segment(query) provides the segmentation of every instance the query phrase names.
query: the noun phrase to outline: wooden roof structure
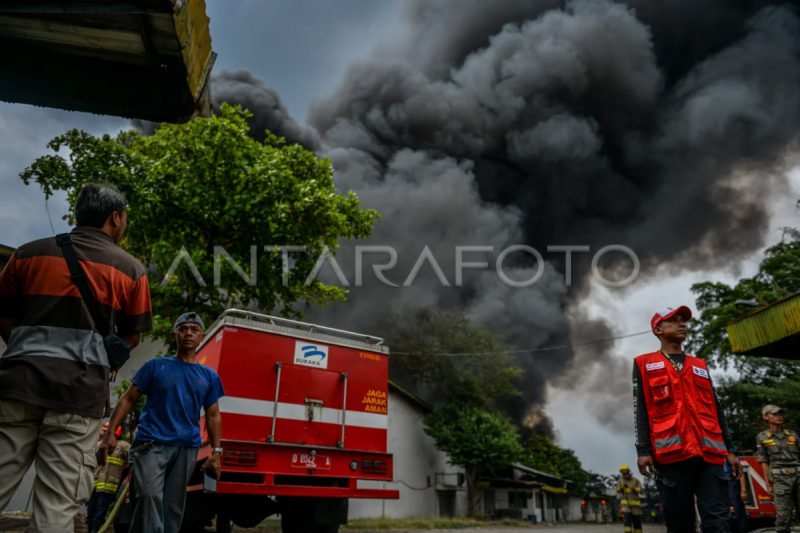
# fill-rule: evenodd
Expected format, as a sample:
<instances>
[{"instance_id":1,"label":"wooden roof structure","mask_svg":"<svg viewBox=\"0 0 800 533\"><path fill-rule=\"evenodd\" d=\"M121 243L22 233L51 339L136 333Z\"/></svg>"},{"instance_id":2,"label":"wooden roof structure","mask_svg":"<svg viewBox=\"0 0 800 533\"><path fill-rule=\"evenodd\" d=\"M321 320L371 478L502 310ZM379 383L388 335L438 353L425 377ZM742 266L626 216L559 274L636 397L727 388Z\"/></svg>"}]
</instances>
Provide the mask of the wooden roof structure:
<instances>
[{"instance_id":1,"label":"wooden roof structure","mask_svg":"<svg viewBox=\"0 0 800 533\"><path fill-rule=\"evenodd\" d=\"M35 0L0 0L0 44L4 52L0 57L0 100L11 102L162 122L182 122L197 116L209 116L211 112L209 76L216 57L212 50L205 0L83 0L61 1Z\"/></svg>"},{"instance_id":2,"label":"wooden roof structure","mask_svg":"<svg viewBox=\"0 0 800 533\"><path fill-rule=\"evenodd\" d=\"M15 250L14 248L0 244L0 270L1 272L10 258L13 254Z\"/></svg>"},{"instance_id":3,"label":"wooden roof structure","mask_svg":"<svg viewBox=\"0 0 800 533\"><path fill-rule=\"evenodd\" d=\"M727 331L733 353L761 357L788 359L800 359L800 293L796 293L771 304L757 309L727 324Z\"/></svg>"}]
</instances>

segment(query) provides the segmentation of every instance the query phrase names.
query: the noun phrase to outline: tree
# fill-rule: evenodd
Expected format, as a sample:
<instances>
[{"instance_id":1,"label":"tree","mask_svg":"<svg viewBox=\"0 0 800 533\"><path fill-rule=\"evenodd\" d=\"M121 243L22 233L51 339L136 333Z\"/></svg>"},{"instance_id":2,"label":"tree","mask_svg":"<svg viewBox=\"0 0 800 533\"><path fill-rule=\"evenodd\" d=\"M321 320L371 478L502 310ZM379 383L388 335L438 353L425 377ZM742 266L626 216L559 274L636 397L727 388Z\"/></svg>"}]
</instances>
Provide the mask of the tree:
<instances>
[{"instance_id":1,"label":"tree","mask_svg":"<svg viewBox=\"0 0 800 533\"><path fill-rule=\"evenodd\" d=\"M393 357L393 378L405 384L430 390L440 401L473 405L495 410L503 399L520 395L518 387L522 372L515 358L504 352L511 349L500 342L498 336L475 327L463 311L451 311L420 308L390 315L384 326L386 341L398 355ZM479 354L466 356L443 355L460 353Z\"/></svg>"},{"instance_id":2,"label":"tree","mask_svg":"<svg viewBox=\"0 0 800 533\"><path fill-rule=\"evenodd\" d=\"M463 467L466 475L468 495L468 516L476 517L479 496L477 485L479 476L493 473L507 467L518 459L522 452L517 429L502 415L488 412L477 407L452 404L444 404L432 412L425 420L427 434L434 438L437 449L448 454L451 464Z\"/></svg>"},{"instance_id":3,"label":"tree","mask_svg":"<svg viewBox=\"0 0 800 533\"><path fill-rule=\"evenodd\" d=\"M562 448L552 443L548 437L541 435L531 435L524 443L524 449L521 461L525 466L558 476L571 482L568 487L569 493L576 496L584 496L586 491L586 485L589 479L589 474L583 469L580 461L572 450Z\"/></svg>"},{"instance_id":4,"label":"tree","mask_svg":"<svg viewBox=\"0 0 800 533\"><path fill-rule=\"evenodd\" d=\"M296 303L321 304L345 298L346 290L317 281L304 283L324 249L336 251L338 238L367 238L378 216L375 211L361 209L354 193L339 195L334 188L332 164L297 145L289 146L269 132L263 144L250 137L246 119L253 115L239 108L223 105L219 116L196 119L184 125L164 124L153 136L142 136L132 131L99 138L75 129L52 140L47 146L57 153L40 157L20 175L26 184L36 181L48 198L56 190L66 191L72 207L81 187L90 182L108 183L118 188L129 200L129 225L122 246L149 268L157 336L166 342L174 319L188 308L197 309L206 317L215 317L229 306L251 306L266 311L278 310L285 316L297 318L303 315ZM288 278L284 284L283 253L276 251L265 252L265 246L306 245L307 254L293 254L287 264ZM182 261L167 285L161 286L164 276L178 259ZM229 265L225 254L244 266L239 274ZM191 259L204 280L197 280L186 263ZM73 210L65 218L74 223ZM66 158L59 153L66 149Z\"/></svg>"},{"instance_id":5,"label":"tree","mask_svg":"<svg viewBox=\"0 0 800 533\"><path fill-rule=\"evenodd\" d=\"M800 361L757 358L733 355L725 325L747 312L734 302L741 300L753 300L763 306L800 291L800 231L784 227L784 237L781 242L767 249L756 276L742 279L733 287L718 282L704 282L693 285L692 290L697 296L696 302L700 315L689 323L690 333L687 349L692 353L708 361L710 367L732 368L738 370L738 378L724 379L717 387L734 442L741 450L753 450L756 436L765 426L761 413L762 406L771 403L787 408L786 427L796 428L800 409Z\"/></svg>"}]
</instances>

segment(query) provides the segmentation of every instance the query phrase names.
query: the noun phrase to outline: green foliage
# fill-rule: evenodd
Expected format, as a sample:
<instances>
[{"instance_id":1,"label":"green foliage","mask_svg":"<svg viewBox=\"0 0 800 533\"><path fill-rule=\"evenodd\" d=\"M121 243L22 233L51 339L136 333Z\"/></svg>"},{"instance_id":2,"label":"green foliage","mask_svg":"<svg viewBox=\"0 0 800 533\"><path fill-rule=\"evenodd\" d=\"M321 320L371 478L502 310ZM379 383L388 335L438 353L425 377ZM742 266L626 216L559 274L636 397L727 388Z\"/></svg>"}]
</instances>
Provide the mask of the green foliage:
<instances>
[{"instance_id":1,"label":"green foliage","mask_svg":"<svg viewBox=\"0 0 800 533\"><path fill-rule=\"evenodd\" d=\"M277 308L286 316L297 318L303 316L293 303L320 304L344 299L347 291L315 281L307 286L303 284L325 246L335 252L339 238L366 238L379 215L373 210L362 210L354 193L339 195L334 188L332 164L297 145L288 146L270 133L262 144L249 137L246 119L252 115L238 107L223 105L220 116L196 119L186 124L164 124L153 136L143 136L131 131L99 138L75 129L52 140L47 146L57 153L40 157L20 175L27 185L34 180L48 197L56 190L66 191L72 207L81 187L90 182L114 184L127 198L130 204L127 234L121 245L149 268L157 337L167 342L173 319L190 308L198 311L206 318L214 318L227 307L252 305L267 312ZM220 286L214 287L214 246L220 246L250 275L251 246L257 247L257 285L249 285L222 258ZM184 263L164 288L161 281L183 246L205 280L205 288L197 283ZM264 252L264 246L306 245L309 253L292 255L288 285L282 284L283 266L280 252ZM65 218L74 223L72 210Z\"/></svg>"},{"instance_id":2,"label":"green foliage","mask_svg":"<svg viewBox=\"0 0 800 533\"><path fill-rule=\"evenodd\" d=\"M494 410L503 399L520 395L519 387L522 372L515 358L501 352L510 348L499 341L499 337L487 331L474 327L467 316L462 311L448 311L422 308L391 315L385 326L387 343L397 355L393 356L392 377L403 383L410 383L433 391L435 395L449 402ZM487 353L492 355L452 356L440 355L456 353Z\"/></svg>"},{"instance_id":3,"label":"green foliage","mask_svg":"<svg viewBox=\"0 0 800 533\"><path fill-rule=\"evenodd\" d=\"M586 485L589 479L588 473L583 469L580 461L572 450L561 448L553 443L546 436L538 435L532 435L523 443L524 451L520 462L524 465L537 470L559 476L572 482L567 488L570 494L583 497L586 491Z\"/></svg>"},{"instance_id":4,"label":"green foliage","mask_svg":"<svg viewBox=\"0 0 800 533\"><path fill-rule=\"evenodd\" d=\"M477 407L449 403L441 406L428 416L425 421L427 434L434 438L438 450L448 453L451 464L464 467L466 473L468 493L468 515L473 518L476 514L478 498L477 483L480 475L491 474L507 467L518 459L523 452L516 427L502 415L488 412Z\"/></svg>"},{"instance_id":5,"label":"green foliage","mask_svg":"<svg viewBox=\"0 0 800 533\"><path fill-rule=\"evenodd\" d=\"M425 418L426 433L433 437L439 450L447 452L453 465L476 468L482 473L493 473L517 460L522 452L517 429L502 415L488 412L475 407L463 407L453 404L444 404Z\"/></svg>"},{"instance_id":6,"label":"green foliage","mask_svg":"<svg viewBox=\"0 0 800 533\"><path fill-rule=\"evenodd\" d=\"M718 388L718 393L726 414L732 439L740 450L755 452L756 435L768 427L760 411L764 405L773 404L785 408L784 427L797 431L800 426L800 363L793 361L765 359L759 365L751 364L749 373L740 375L739 379L725 379Z\"/></svg>"},{"instance_id":7,"label":"green foliage","mask_svg":"<svg viewBox=\"0 0 800 533\"><path fill-rule=\"evenodd\" d=\"M768 249L756 275L742 279L733 287L722 283L706 282L695 284L691 290L697 295L696 306L702 313L689 323L690 333L687 351L708 361L709 366L725 368L732 367L738 371L738 379L729 378L716 385L734 442L741 450L754 450L755 436L766 427L761 414L762 406L772 403L786 408L786 427L796 428L800 411L800 361L755 358L732 354L725 324L753 310L735 305L736 300L754 300L760 304L765 305L800 291L800 231L785 227L783 241Z\"/></svg>"}]
</instances>

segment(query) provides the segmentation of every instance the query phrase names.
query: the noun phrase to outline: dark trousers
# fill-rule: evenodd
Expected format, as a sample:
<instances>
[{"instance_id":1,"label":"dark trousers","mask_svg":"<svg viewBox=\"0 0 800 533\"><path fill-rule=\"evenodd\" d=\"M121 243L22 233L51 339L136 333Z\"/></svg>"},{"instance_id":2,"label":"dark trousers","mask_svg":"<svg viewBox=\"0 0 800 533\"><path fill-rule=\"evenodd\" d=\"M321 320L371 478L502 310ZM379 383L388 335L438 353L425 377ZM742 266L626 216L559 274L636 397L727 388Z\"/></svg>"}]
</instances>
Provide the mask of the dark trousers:
<instances>
[{"instance_id":1,"label":"dark trousers","mask_svg":"<svg viewBox=\"0 0 800 533\"><path fill-rule=\"evenodd\" d=\"M133 515L130 529L131 533L179 533L183 515L187 486L197 462L198 448L185 448L156 443L151 444L135 443L129 455L134 482L135 500Z\"/></svg>"},{"instance_id":2,"label":"dark trousers","mask_svg":"<svg viewBox=\"0 0 800 533\"><path fill-rule=\"evenodd\" d=\"M736 516L734 523L736 526L736 533L748 533L748 514L744 503L741 498L741 481L729 482L729 495L734 512Z\"/></svg>"},{"instance_id":3,"label":"dark trousers","mask_svg":"<svg viewBox=\"0 0 800 533\"><path fill-rule=\"evenodd\" d=\"M110 504L114 502L115 498L115 494L94 491L91 497L87 503L87 524L97 523L101 524L105 523L107 511Z\"/></svg>"},{"instance_id":4,"label":"dark trousers","mask_svg":"<svg viewBox=\"0 0 800 533\"><path fill-rule=\"evenodd\" d=\"M626 533L642 533L642 515L633 515L632 512L625 512L624 531Z\"/></svg>"},{"instance_id":5,"label":"dark trousers","mask_svg":"<svg viewBox=\"0 0 800 533\"><path fill-rule=\"evenodd\" d=\"M658 479L657 486L662 501L667 529L667 533L695 533L695 496L697 500L697 508L701 520L703 533L729 533L730 501L728 490L729 478L725 473L723 465L715 465L705 462L700 456L686 460L669 464L657 464Z\"/></svg>"}]
</instances>

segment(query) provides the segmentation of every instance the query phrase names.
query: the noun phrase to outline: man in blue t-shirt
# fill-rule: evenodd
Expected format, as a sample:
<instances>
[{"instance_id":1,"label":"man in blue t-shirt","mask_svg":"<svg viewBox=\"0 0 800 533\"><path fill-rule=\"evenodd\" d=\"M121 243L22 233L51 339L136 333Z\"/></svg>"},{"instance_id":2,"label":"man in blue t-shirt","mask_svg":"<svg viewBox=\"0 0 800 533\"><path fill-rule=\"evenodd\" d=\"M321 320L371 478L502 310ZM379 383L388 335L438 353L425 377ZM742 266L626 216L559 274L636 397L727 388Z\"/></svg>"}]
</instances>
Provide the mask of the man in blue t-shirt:
<instances>
[{"instance_id":1,"label":"man in blue t-shirt","mask_svg":"<svg viewBox=\"0 0 800 533\"><path fill-rule=\"evenodd\" d=\"M131 528L132 533L178 533L181 525L188 482L197 464L198 449L202 444L199 422L201 410L205 410L206 425L212 448L212 454L202 466L202 470L211 469L218 479L221 466L221 417L217 401L225 394L220 379L215 371L198 363L196 359L196 349L205 337L202 319L195 313L185 313L178 318L171 335L177 346L177 356L150 359L140 368L132 379L132 385L116 405L98 457L99 464L105 464L106 455L116 447L114 432L143 394L147 396L129 458L132 470L135 504Z\"/></svg>"}]
</instances>

